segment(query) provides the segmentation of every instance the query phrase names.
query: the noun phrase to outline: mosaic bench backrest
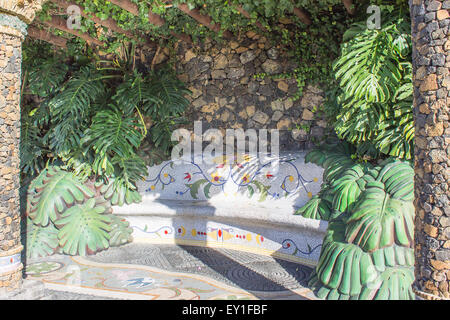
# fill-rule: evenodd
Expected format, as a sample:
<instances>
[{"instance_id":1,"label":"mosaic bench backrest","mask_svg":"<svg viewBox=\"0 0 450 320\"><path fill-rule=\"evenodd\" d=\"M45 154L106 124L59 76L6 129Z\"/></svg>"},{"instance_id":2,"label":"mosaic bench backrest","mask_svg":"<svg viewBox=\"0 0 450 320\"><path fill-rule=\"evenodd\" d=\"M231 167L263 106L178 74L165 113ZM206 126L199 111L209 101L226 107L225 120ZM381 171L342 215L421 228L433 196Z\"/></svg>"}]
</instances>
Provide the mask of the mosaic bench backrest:
<instances>
[{"instance_id":1,"label":"mosaic bench backrest","mask_svg":"<svg viewBox=\"0 0 450 320\"><path fill-rule=\"evenodd\" d=\"M293 153L283 153L276 157L265 157L245 154L237 155L235 161L228 161L226 156L211 158L207 161L166 161L159 165L148 168L148 176L145 180L138 183L138 187L141 194L148 198L171 200L207 200L212 203L220 203L234 201L249 203L257 203L265 205L275 201L277 204L301 206L307 202L311 197L319 192L322 181L323 168L310 163L305 163L304 159L306 152L297 152Z\"/></svg>"}]
</instances>

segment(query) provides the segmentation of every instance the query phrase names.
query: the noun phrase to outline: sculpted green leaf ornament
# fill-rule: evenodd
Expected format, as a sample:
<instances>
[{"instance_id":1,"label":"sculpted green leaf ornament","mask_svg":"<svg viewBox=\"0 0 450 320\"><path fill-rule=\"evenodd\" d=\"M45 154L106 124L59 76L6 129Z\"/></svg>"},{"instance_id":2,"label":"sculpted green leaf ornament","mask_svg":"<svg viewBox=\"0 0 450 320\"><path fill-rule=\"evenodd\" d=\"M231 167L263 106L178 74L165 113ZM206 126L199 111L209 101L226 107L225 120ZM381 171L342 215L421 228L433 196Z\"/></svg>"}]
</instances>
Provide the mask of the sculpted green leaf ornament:
<instances>
[{"instance_id":1,"label":"sculpted green leaf ornament","mask_svg":"<svg viewBox=\"0 0 450 320\"><path fill-rule=\"evenodd\" d=\"M66 254L73 255L85 255L94 253L112 246L119 246L132 241L132 231L128 222L111 214L111 204L131 203L138 200L135 195L126 193L134 191L124 188L116 189L113 183L114 179L110 180L108 184L87 180L83 182L76 178L73 173L68 172L56 166L50 166L31 182L27 192L27 241L26 245L28 258L49 256L59 250Z\"/></svg>"},{"instance_id":2,"label":"sculpted green leaf ornament","mask_svg":"<svg viewBox=\"0 0 450 320\"><path fill-rule=\"evenodd\" d=\"M60 219L56 223L60 230L58 234L59 243L64 253L72 255L78 254L81 255L86 255L87 252L95 252L99 250L108 248L111 228L110 224L112 220L110 216L104 214L107 209L105 206L96 205L96 199L92 198L85 203L80 205L76 205L66 210Z\"/></svg>"},{"instance_id":3,"label":"sculpted green leaf ornament","mask_svg":"<svg viewBox=\"0 0 450 320\"><path fill-rule=\"evenodd\" d=\"M404 300L415 299L411 286L414 280L414 255L413 248L414 230L413 181L414 171L410 163L393 159L389 159L375 165L368 163L358 163L342 152L346 148L326 146L310 152L306 159L324 167L324 183L321 191L296 213L308 218L320 219L329 221L327 233L323 243L317 267L313 273L309 284L320 299L344 299L370 300L399 299ZM347 161L336 164L347 156ZM351 160L354 165L349 165Z\"/></svg>"},{"instance_id":4,"label":"sculpted green leaf ornament","mask_svg":"<svg viewBox=\"0 0 450 320\"><path fill-rule=\"evenodd\" d=\"M27 258L31 258L44 257L50 255L54 253L58 247L58 236L57 238L58 231L53 224L49 224L49 225L45 227L41 227L34 224L32 220L28 218L27 221L26 246L26 252Z\"/></svg>"},{"instance_id":5,"label":"sculpted green leaf ornament","mask_svg":"<svg viewBox=\"0 0 450 320\"><path fill-rule=\"evenodd\" d=\"M71 173L54 166L52 166L42 172L36 180L42 182L35 185L35 190L36 194L30 199L30 209L28 214L34 223L46 227L50 222L55 222L60 214L70 205L72 205L76 202L81 202L86 198L95 196L93 191L86 186Z\"/></svg>"}]
</instances>

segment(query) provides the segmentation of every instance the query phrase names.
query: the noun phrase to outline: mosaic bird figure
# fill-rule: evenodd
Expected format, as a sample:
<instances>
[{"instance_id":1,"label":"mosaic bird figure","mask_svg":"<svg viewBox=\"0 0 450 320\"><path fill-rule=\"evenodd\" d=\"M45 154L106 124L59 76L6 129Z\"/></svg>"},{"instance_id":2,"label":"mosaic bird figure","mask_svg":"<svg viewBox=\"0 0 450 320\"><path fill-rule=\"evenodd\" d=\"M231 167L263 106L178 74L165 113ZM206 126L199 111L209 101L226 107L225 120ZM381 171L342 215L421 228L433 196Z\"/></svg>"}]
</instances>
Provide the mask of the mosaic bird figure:
<instances>
[{"instance_id":1,"label":"mosaic bird figure","mask_svg":"<svg viewBox=\"0 0 450 320\"><path fill-rule=\"evenodd\" d=\"M143 278L139 278L131 279L127 280L128 284L125 285L127 286L136 286L139 288L149 286L155 283L155 279L148 277L141 277Z\"/></svg>"}]
</instances>

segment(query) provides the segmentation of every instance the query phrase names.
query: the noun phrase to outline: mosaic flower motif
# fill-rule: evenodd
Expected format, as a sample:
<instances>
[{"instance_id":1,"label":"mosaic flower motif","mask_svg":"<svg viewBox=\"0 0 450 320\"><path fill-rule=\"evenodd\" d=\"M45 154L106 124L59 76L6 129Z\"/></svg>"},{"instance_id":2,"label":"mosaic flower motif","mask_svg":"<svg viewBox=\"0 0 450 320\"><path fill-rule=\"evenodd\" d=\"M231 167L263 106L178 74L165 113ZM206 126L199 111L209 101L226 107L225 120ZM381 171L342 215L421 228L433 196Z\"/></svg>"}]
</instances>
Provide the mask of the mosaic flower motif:
<instances>
[{"instance_id":1,"label":"mosaic flower motif","mask_svg":"<svg viewBox=\"0 0 450 320\"><path fill-rule=\"evenodd\" d=\"M221 178L221 177L218 172L215 172L211 174L212 181L215 182L219 182Z\"/></svg>"},{"instance_id":2,"label":"mosaic flower motif","mask_svg":"<svg viewBox=\"0 0 450 320\"><path fill-rule=\"evenodd\" d=\"M245 173L247 174L244 174L242 178L241 178L243 183L249 183L251 178L250 178L249 174Z\"/></svg>"}]
</instances>

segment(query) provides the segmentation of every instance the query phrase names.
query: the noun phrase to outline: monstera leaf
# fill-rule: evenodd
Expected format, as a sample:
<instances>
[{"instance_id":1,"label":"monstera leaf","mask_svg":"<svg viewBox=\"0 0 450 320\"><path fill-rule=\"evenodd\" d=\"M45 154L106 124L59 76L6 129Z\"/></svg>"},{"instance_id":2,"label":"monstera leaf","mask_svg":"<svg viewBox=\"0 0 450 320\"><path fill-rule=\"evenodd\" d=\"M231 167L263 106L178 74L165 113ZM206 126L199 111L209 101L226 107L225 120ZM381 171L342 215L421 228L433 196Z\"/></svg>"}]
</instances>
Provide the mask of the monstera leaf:
<instances>
[{"instance_id":1,"label":"monstera leaf","mask_svg":"<svg viewBox=\"0 0 450 320\"><path fill-rule=\"evenodd\" d=\"M131 235L133 231L129 226L129 222L119 217L112 215L111 218L112 221L110 226L111 226L110 238L109 242L110 246L119 246L128 243L132 241L132 237Z\"/></svg>"},{"instance_id":2,"label":"monstera leaf","mask_svg":"<svg viewBox=\"0 0 450 320\"><path fill-rule=\"evenodd\" d=\"M392 198L407 201L412 201L414 198L414 185L413 181L414 177L414 171L412 167L409 163L401 161L396 161L388 160L381 164L384 165L383 169L381 170L377 179L378 180L385 184L386 191Z\"/></svg>"},{"instance_id":3,"label":"monstera leaf","mask_svg":"<svg viewBox=\"0 0 450 320\"><path fill-rule=\"evenodd\" d=\"M361 193L365 188L367 181L375 180L371 175L367 175L364 166L357 164L349 168L344 171L341 177L333 181L330 186L334 189L333 208L341 212L345 212L352 204L356 202Z\"/></svg>"},{"instance_id":4,"label":"monstera leaf","mask_svg":"<svg viewBox=\"0 0 450 320\"><path fill-rule=\"evenodd\" d=\"M346 232L346 241L360 246L364 251L369 252L395 244L403 246L409 246L413 238L414 223L414 207L411 201L405 201L396 199L386 192L384 184L378 181L368 183L365 191L353 210L347 221L348 225Z\"/></svg>"},{"instance_id":5,"label":"monstera leaf","mask_svg":"<svg viewBox=\"0 0 450 320\"><path fill-rule=\"evenodd\" d=\"M324 162L327 158L327 155L325 151L321 148L316 148L312 150L305 156L305 163L313 163L317 165L322 166Z\"/></svg>"},{"instance_id":6,"label":"monstera leaf","mask_svg":"<svg viewBox=\"0 0 450 320\"><path fill-rule=\"evenodd\" d=\"M57 238L58 231L51 222L48 226L44 227L39 226L34 224L32 220L28 217L27 222L26 245L26 254L27 258L31 258L44 257L51 255L55 252L58 247L58 236Z\"/></svg>"},{"instance_id":7,"label":"monstera leaf","mask_svg":"<svg viewBox=\"0 0 450 320\"><path fill-rule=\"evenodd\" d=\"M324 181L332 182L339 176L341 175L343 171L355 164L355 162L347 156L338 154L337 155L329 156L323 164L324 169L323 178Z\"/></svg>"},{"instance_id":8,"label":"monstera leaf","mask_svg":"<svg viewBox=\"0 0 450 320\"><path fill-rule=\"evenodd\" d=\"M318 194L309 200L305 205L297 210L295 214L300 215L306 218L329 221L331 214L331 204L322 198Z\"/></svg>"},{"instance_id":9,"label":"monstera leaf","mask_svg":"<svg viewBox=\"0 0 450 320\"><path fill-rule=\"evenodd\" d=\"M414 267L414 252L413 248L409 248L395 245L377 250L371 253L372 259L378 271L383 272L389 267L394 267L398 266L407 267Z\"/></svg>"},{"instance_id":10,"label":"monstera leaf","mask_svg":"<svg viewBox=\"0 0 450 320\"><path fill-rule=\"evenodd\" d=\"M76 204L65 211L61 218L55 223L60 230L58 234L59 243L64 253L72 255L86 255L109 247L109 243L111 227L110 224L112 221L111 216L103 214L107 211L107 207L101 204L97 204L96 198L92 198L81 204Z\"/></svg>"},{"instance_id":11,"label":"monstera leaf","mask_svg":"<svg viewBox=\"0 0 450 320\"><path fill-rule=\"evenodd\" d=\"M30 209L27 213L34 223L46 227L50 221L55 222L60 214L69 206L74 204L94 195L92 191L80 181L71 173L64 171L57 167L53 166L44 171L36 178L38 183L34 184L34 189L29 192L36 192L30 200Z\"/></svg>"},{"instance_id":12,"label":"monstera leaf","mask_svg":"<svg viewBox=\"0 0 450 320\"><path fill-rule=\"evenodd\" d=\"M354 152L354 148L350 144L346 143L340 143L338 144L325 144L318 148L314 149L307 154L305 158L305 163L311 162L323 167L325 170L323 176L323 180L326 182L332 181L335 177L340 175L342 171L354 165L356 163L351 159L350 155Z\"/></svg>"},{"instance_id":13,"label":"monstera leaf","mask_svg":"<svg viewBox=\"0 0 450 320\"><path fill-rule=\"evenodd\" d=\"M330 223L326 238L324 240L322 249L316 271L317 277L324 286L330 291L336 289L339 295L355 296L359 294L363 286L373 281L377 278L378 274L372 261L370 254L364 252L357 246L353 244L349 244L344 241L345 224L340 221ZM320 294L323 294L327 291L323 288Z\"/></svg>"},{"instance_id":14,"label":"monstera leaf","mask_svg":"<svg viewBox=\"0 0 450 320\"><path fill-rule=\"evenodd\" d=\"M388 158L375 167L369 163L354 163L350 157L336 147L331 149L326 146L316 151L309 153L306 160L321 164L325 168L324 181L321 191L296 213L309 218L321 219L326 215L329 222L327 233L323 243L318 264L311 278L309 285L318 297L324 299L356 300L371 299L415 299L411 287L414 277L414 252L412 248L414 208L412 201L414 197L413 190L414 172L410 163Z\"/></svg>"},{"instance_id":15,"label":"monstera leaf","mask_svg":"<svg viewBox=\"0 0 450 320\"><path fill-rule=\"evenodd\" d=\"M119 181L112 177L111 176L105 184L103 181L97 181L94 186L99 189L100 192L106 200L110 201L112 205L117 205L121 206L125 204L139 203L141 200L141 196L138 190L132 190L123 185Z\"/></svg>"},{"instance_id":16,"label":"monstera leaf","mask_svg":"<svg viewBox=\"0 0 450 320\"><path fill-rule=\"evenodd\" d=\"M414 268L409 268L395 267L393 268L388 268L373 282L368 286L364 286L359 297L362 300L411 300L415 299L411 284L414 282Z\"/></svg>"},{"instance_id":17,"label":"monstera leaf","mask_svg":"<svg viewBox=\"0 0 450 320\"><path fill-rule=\"evenodd\" d=\"M414 279L414 254L413 249L395 245L377 250L372 253L365 252L359 247L353 244L345 242L346 224L342 221L331 221L324 241L317 268L311 278L309 285L319 298L332 300L337 299L343 300L354 299L364 300L369 299L410 299L414 296L411 291L411 285Z\"/></svg>"}]
</instances>

